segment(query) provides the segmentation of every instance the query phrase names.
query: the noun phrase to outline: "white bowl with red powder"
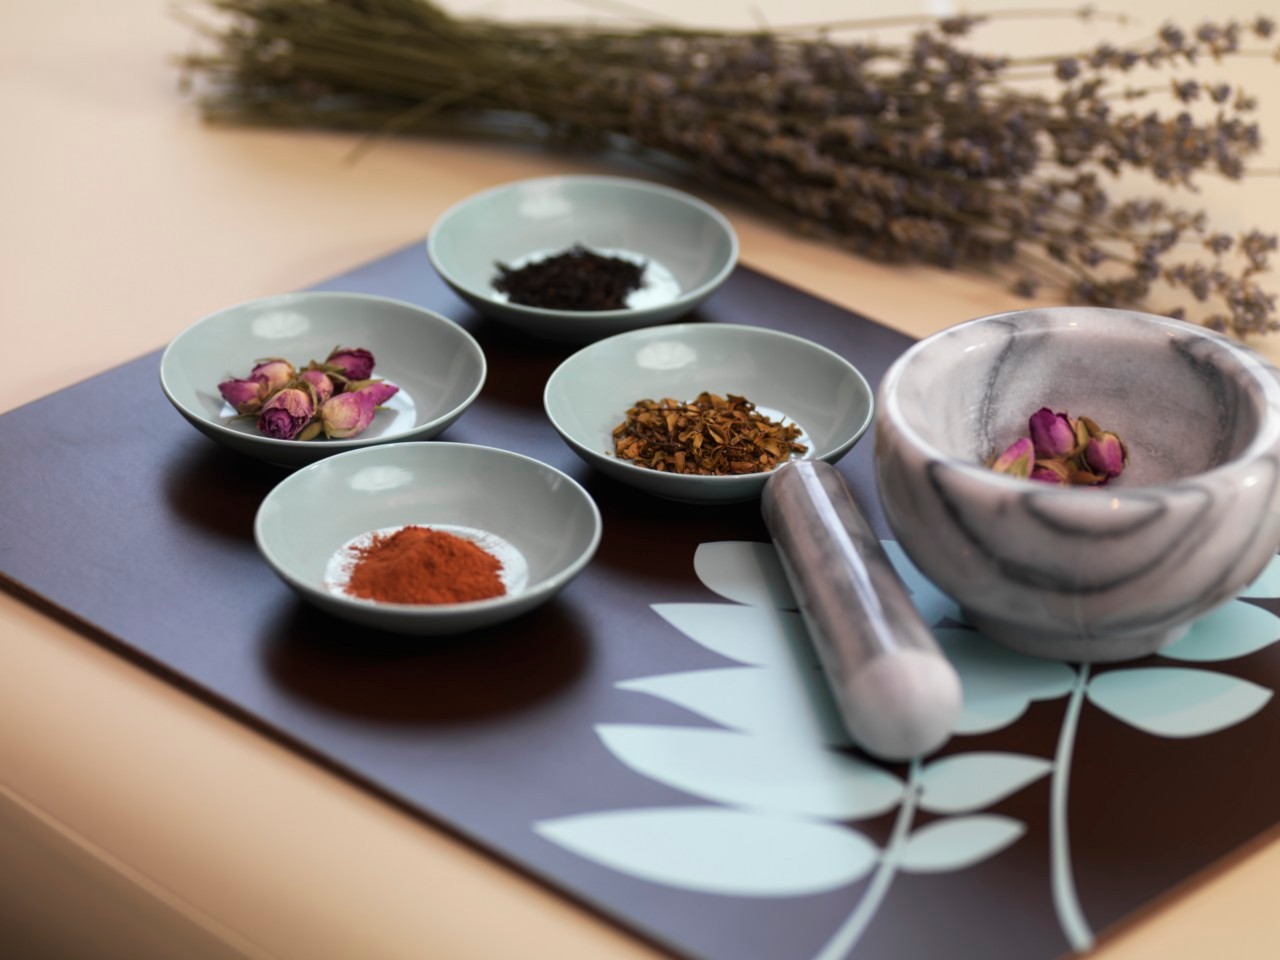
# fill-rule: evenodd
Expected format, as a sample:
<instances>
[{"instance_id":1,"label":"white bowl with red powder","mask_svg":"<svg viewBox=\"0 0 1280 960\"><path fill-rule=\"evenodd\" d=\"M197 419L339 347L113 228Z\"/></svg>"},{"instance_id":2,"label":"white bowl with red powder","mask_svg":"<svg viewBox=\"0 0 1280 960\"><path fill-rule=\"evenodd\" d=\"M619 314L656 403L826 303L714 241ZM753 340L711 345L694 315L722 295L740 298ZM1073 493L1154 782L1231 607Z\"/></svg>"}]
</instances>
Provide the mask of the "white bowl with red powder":
<instances>
[{"instance_id":1,"label":"white bowl with red powder","mask_svg":"<svg viewBox=\"0 0 1280 960\"><path fill-rule=\"evenodd\" d=\"M261 554L280 577L310 603L334 615L370 628L408 634L443 635L478 629L519 616L544 603L566 586L591 561L601 536L601 517L591 497L567 475L534 459L495 448L455 443L401 443L358 450L328 458L288 476L264 499L255 520L255 538Z\"/></svg>"}]
</instances>

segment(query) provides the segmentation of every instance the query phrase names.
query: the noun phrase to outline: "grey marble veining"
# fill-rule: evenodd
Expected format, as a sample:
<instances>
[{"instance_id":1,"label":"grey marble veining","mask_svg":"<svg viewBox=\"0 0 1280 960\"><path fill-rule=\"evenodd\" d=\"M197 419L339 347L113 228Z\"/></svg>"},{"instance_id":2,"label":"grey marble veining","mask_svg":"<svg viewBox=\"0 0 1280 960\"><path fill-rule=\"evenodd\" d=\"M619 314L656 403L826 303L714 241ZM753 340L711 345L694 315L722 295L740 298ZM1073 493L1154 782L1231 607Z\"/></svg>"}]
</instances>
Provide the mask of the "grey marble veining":
<instances>
[{"instance_id":1,"label":"grey marble veining","mask_svg":"<svg viewBox=\"0 0 1280 960\"><path fill-rule=\"evenodd\" d=\"M974 625L1015 649L1050 657L1096 661L1139 657L1178 637L1192 618L1223 602L1254 578L1280 545L1280 386L1275 369L1242 345L1191 324L1126 311L1091 308L1054 308L1011 313L961 324L915 345L890 369L880 388L876 436L877 476L887 519L903 547L924 573L961 602ZM1131 461L1122 476L1102 488L1057 488L992 473L983 464L1027 430L1026 419L1041 406L1090 417L1125 440Z\"/></svg>"}]
</instances>

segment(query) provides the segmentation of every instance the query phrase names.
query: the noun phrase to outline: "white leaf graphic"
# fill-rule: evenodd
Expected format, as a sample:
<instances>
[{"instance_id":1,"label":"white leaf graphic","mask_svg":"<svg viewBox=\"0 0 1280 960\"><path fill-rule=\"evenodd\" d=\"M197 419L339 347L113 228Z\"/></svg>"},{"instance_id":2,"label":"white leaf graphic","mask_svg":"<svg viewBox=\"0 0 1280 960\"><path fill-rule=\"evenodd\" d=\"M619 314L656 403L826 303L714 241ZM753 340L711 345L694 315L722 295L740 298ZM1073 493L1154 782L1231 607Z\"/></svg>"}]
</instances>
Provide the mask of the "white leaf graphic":
<instances>
[{"instance_id":1,"label":"white leaf graphic","mask_svg":"<svg viewBox=\"0 0 1280 960\"><path fill-rule=\"evenodd\" d=\"M848 745L849 739L836 713L822 675L816 670L780 668L736 667L725 669L694 671L628 680L616 684L619 689L641 692L667 700L727 727L763 736L804 741L813 744L823 743Z\"/></svg>"},{"instance_id":2,"label":"white leaf graphic","mask_svg":"<svg viewBox=\"0 0 1280 960\"><path fill-rule=\"evenodd\" d=\"M694 560L695 573L706 587L727 599L750 606L795 609L797 605L773 544L743 541L720 541L700 544L696 550Z\"/></svg>"},{"instance_id":3,"label":"white leaf graphic","mask_svg":"<svg viewBox=\"0 0 1280 960\"><path fill-rule=\"evenodd\" d=\"M1280 619L1265 609L1239 601L1233 601L1198 619L1183 637L1158 652L1161 657L1188 662L1206 662L1228 660L1254 653L1280 640Z\"/></svg>"},{"instance_id":4,"label":"white leaf graphic","mask_svg":"<svg viewBox=\"0 0 1280 960\"><path fill-rule=\"evenodd\" d=\"M1087 695L1094 704L1111 715L1148 733L1173 738L1183 738L1210 734L1241 722L1260 710L1272 698L1272 691L1251 682L1215 672L1182 668L1146 667L1110 671L1095 677L1089 684Z\"/></svg>"},{"instance_id":5,"label":"white leaf graphic","mask_svg":"<svg viewBox=\"0 0 1280 960\"><path fill-rule=\"evenodd\" d=\"M893 809L903 797L904 786L900 780L878 767L854 757L802 743L766 739L723 730L641 725L600 725L596 731L611 752L635 771L652 779L709 800L780 813L840 820L873 817Z\"/></svg>"},{"instance_id":6,"label":"white leaf graphic","mask_svg":"<svg viewBox=\"0 0 1280 960\"><path fill-rule=\"evenodd\" d=\"M965 869L1000 852L1021 837L1025 831L1025 824L1011 818L993 815L979 815L944 819L930 824L911 835L907 842L901 864L904 871L918 873L944 872Z\"/></svg>"},{"instance_id":7,"label":"white leaf graphic","mask_svg":"<svg viewBox=\"0 0 1280 960\"><path fill-rule=\"evenodd\" d=\"M534 823L534 829L544 837L585 858L640 879L699 892L741 896L777 897L810 895L835 889L859 881L877 861L878 849L860 833L845 827L713 807L674 807L584 814Z\"/></svg>"},{"instance_id":8,"label":"white leaf graphic","mask_svg":"<svg viewBox=\"0 0 1280 960\"><path fill-rule=\"evenodd\" d=\"M926 623L933 627L947 618L960 624L965 622L959 605L928 580L908 557L897 540L882 540L881 544L895 570L909 589L914 604Z\"/></svg>"},{"instance_id":9,"label":"white leaf graphic","mask_svg":"<svg viewBox=\"0 0 1280 960\"><path fill-rule=\"evenodd\" d=\"M1063 663L1019 654L1000 646L972 630L945 628L933 632L960 677L963 690L963 709L955 731L960 734L985 733L1005 726L1020 718L1032 701L1057 698L1069 692L1076 678L1074 670Z\"/></svg>"},{"instance_id":10,"label":"white leaf graphic","mask_svg":"<svg viewBox=\"0 0 1280 960\"><path fill-rule=\"evenodd\" d=\"M959 813L985 808L1022 789L1049 772L1053 764L1042 758L1009 753L976 752L943 758L928 765L921 776L922 792L919 806L934 813Z\"/></svg>"},{"instance_id":11,"label":"white leaf graphic","mask_svg":"<svg viewBox=\"0 0 1280 960\"><path fill-rule=\"evenodd\" d=\"M776 665L802 660L816 668L817 660L799 613L769 607L745 606L717 603L701 604L676 603L672 604L653 604L652 609L675 628L703 646L728 658L751 665Z\"/></svg>"},{"instance_id":12,"label":"white leaf graphic","mask_svg":"<svg viewBox=\"0 0 1280 960\"><path fill-rule=\"evenodd\" d=\"M1241 592L1238 596L1253 599L1259 599L1280 598L1280 557L1273 557L1257 578Z\"/></svg>"}]
</instances>

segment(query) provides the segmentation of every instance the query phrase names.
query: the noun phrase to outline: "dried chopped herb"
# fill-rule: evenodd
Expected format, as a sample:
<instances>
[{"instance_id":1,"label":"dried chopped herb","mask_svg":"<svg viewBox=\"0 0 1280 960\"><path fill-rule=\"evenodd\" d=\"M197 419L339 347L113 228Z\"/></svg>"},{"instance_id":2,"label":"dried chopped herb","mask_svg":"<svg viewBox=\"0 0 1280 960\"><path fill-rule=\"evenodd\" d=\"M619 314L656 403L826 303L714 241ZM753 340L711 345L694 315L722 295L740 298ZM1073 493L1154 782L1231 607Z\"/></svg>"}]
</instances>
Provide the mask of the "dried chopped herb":
<instances>
[{"instance_id":1,"label":"dried chopped herb","mask_svg":"<svg viewBox=\"0 0 1280 960\"><path fill-rule=\"evenodd\" d=\"M510 302L546 309L585 311L626 309L628 295L642 286L645 265L620 258L596 254L578 243L565 251L530 263L517 269L498 263L499 275L492 280L494 288L508 295Z\"/></svg>"},{"instance_id":2,"label":"dried chopped herb","mask_svg":"<svg viewBox=\"0 0 1280 960\"><path fill-rule=\"evenodd\" d=\"M796 425L777 422L756 411L755 404L741 396L730 394L724 397L702 391L691 403L668 398L639 400L627 412L625 420L612 430L616 456L641 466L665 472L716 476L768 472L795 454L805 454L807 446L797 442L802 432Z\"/></svg>"}]
</instances>

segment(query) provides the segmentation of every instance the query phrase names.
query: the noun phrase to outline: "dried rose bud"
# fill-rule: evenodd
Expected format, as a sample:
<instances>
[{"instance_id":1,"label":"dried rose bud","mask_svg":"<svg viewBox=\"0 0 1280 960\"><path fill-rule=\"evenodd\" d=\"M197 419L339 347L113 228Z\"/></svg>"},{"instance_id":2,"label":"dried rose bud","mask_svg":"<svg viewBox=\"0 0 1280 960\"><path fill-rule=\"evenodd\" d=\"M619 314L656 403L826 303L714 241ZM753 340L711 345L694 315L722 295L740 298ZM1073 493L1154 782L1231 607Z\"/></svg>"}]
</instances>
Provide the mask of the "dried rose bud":
<instances>
[{"instance_id":1,"label":"dried rose bud","mask_svg":"<svg viewBox=\"0 0 1280 960\"><path fill-rule=\"evenodd\" d=\"M298 379L311 385L315 392L317 404L322 404L333 395L334 389L333 381L324 373L318 370L307 370L298 375Z\"/></svg>"},{"instance_id":2,"label":"dried rose bud","mask_svg":"<svg viewBox=\"0 0 1280 960\"><path fill-rule=\"evenodd\" d=\"M338 347L333 350L326 360L326 364L335 367L350 380L365 380L371 376L375 363L374 357L370 351L360 348L346 348Z\"/></svg>"},{"instance_id":3,"label":"dried rose bud","mask_svg":"<svg viewBox=\"0 0 1280 960\"><path fill-rule=\"evenodd\" d=\"M1034 448L1031 440L1025 437L1018 439L993 460L990 466L996 472L1027 479L1031 473L1032 464L1034 459Z\"/></svg>"},{"instance_id":4,"label":"dried rose bud","mask_svg":"<svg viewBox=\"0 0 1280 960\"><path fill-rule=\"evenodd\" d=\"M315 410L311 396L306 390L294 388L279 391L264 404L258 419L258 430L273 439L293 440L305 428L313 416Z\"/></svg>"},{"instance_id":5,"label":"dried rose bud","mask_svg":"<svg viewBox=\"0 0 1280 960\"><path fill-rule=\"evenodd\" d=\"M372 396L363 392L358 392L336 394L327 400L320 408L319 413L326 437L336 439L346 439L359 434L369 426L373 419L376 406Z\"/></svg>"},{"instance_id":6,"label":"dried rose bud","mask_svg":"<svg viewBox=\"0 0 1280 960\"><path fill-rule=\"evenodd\" d=\"M1077 448L1076 430L1069 417L1064 413L1054 413L1049 407L1043 407L1029 418L1029 430L1037 458L1050 459L1070 456Z\"/></svg>"},{"instance_id":7,"label":"dried rose bud","mask_svg":"<svg viewBox=\"0 0 1280 960\"><path fill-rule=\"evenodd\" d=\"M398 387L384 381L373 381L355 391L371 397L375 406L380 406L388 400L399 391Z\"/></svg>"},{"instance_id":8,"label":"dried rose bud","mask_svg":"<svg viewBox=\"0 0 1280 960\"><path fill-rule=\"evenodd\" d=\"M266 394L264 384L255 380L247 380L231 379L218 384L218 388L224 400L232 405L241 416L257 412L261 406Z\"/></svg>"},{"instance_id":9,"label":"dried rose bud","mask_svg":"<svg viewBox=\"0 0 1280 960\"><path fill-rule=\"evenodd\" d=\"M295 369L292 364L285 360L277 358L270 358L258 362L251 371L248 379L258 381L266 385L266 391L268 395L286 386L295 376Z\"/></svg>"},{"instance_id":10,"label":"dried rose bud","mask_svg":"<svg viewBox=\"0 0 1280 960\"><path fill-rule=\"evenodd\" d=\"M1091 438L1085 450L1084 459L1091 470L1102 477L1109 479L1120 475L1127 460L1127 451L1117 435L1103 431L1100 435Z\"/></svg>"},{"instance_id":11,"label":"dried rose bud","mask_svg":"<svg viewBox=\"0 0 1280 960\"><path fill-rule=\"evenodd\" d=\"M1030 476L1031 480L1054 485L1065 486L1070 484L1071 469L1064 460L1058 459L1036 460Z\"/></svg>"}]
</instances>

